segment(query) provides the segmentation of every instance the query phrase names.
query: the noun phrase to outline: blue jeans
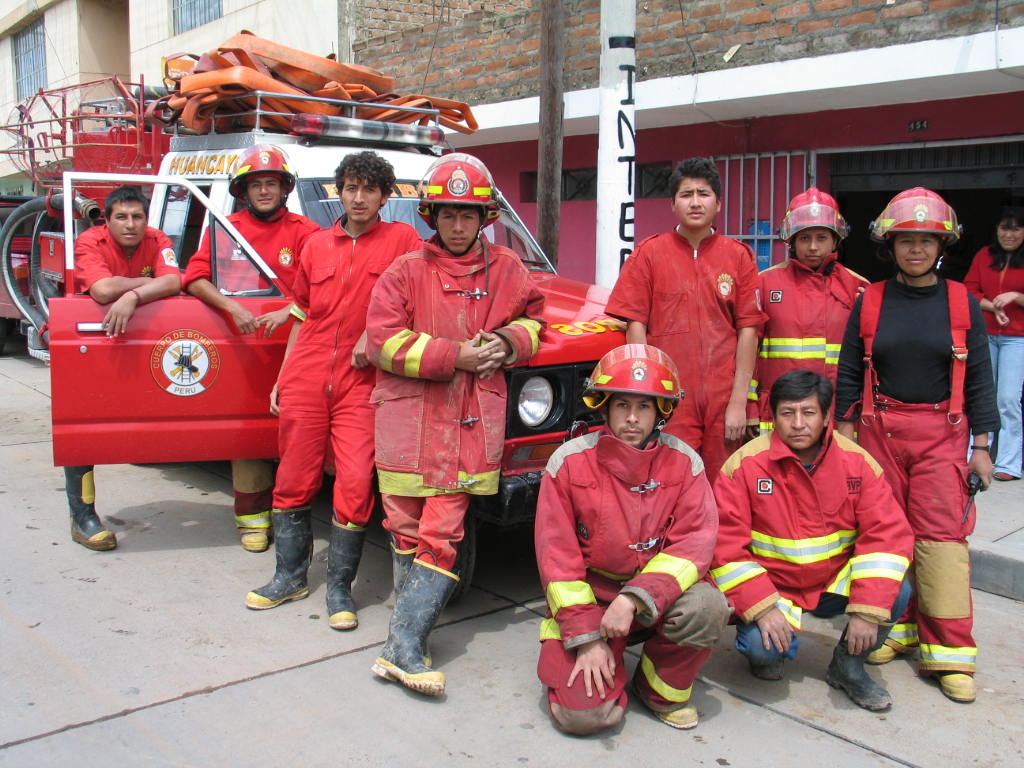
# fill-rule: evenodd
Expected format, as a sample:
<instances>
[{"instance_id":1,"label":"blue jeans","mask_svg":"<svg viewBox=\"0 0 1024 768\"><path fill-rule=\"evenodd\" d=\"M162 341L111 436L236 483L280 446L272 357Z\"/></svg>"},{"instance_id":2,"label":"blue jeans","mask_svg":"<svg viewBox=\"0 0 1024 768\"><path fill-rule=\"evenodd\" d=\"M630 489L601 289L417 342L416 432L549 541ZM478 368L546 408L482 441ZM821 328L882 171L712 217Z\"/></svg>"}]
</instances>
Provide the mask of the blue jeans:
<instances>
[{"instance_id":1,"label":"blue jeans","mask_svg":"<svg viewBox=\"0 0 1024 768\"><path fill-rule=\"evenodd\" d=\"M1022 411L1021 400L1024 387L1024 336L989 336L989 347L996 388L996 396L1001 425L998 441L997 455L993 457L994 471L1007 473L1015 477L1022 477Z\"/></svg>"},{"instance_id":2,"label":"blue jeans","mask_svg":"<svg viewBox=\"0 0 1024 768\"><path fill-rule=\"evenodd\" d=\"M781 652L773 647L769 650L765 650L761 633L756 622L746 623L737 621L737 632L734 646L749 659L752 664L760 666L777 662L786 659L795 659L799 643L798 636L794 633L791 637L791 644L788 651ZM818 606L810 613L819 617L831 617L844 612L848 602L848 597L833 593L824 592L820 596ZM894 623L902 616L911 598L912 590L909 579L905 578L901 584L900 590L892 608L888 623Z\"/></svg>"}]
</instances>

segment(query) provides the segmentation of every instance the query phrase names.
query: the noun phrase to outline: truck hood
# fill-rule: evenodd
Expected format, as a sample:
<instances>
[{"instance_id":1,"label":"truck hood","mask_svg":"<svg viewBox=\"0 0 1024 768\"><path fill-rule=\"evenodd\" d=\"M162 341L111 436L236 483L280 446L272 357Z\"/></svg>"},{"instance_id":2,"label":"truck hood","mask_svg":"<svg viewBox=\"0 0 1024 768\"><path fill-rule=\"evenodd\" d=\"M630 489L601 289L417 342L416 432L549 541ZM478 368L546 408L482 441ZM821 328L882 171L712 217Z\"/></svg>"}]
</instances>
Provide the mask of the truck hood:
<instances>
[{"instance_id":1,"label":"truck hood","mask_svg":"<svg viewBox=\"0 0 1024 768\"><path fill-rule=\"evenodd\" d=\"M534 282L545 296L544 317L547 322L538 353L531 358L529 366L533 367L595 361L599 359L609 350L625 343L625 322L609 317L604 311L610 293L609 289L572 280L548 273L532 273Z\"/></svg>"}]
</instances>

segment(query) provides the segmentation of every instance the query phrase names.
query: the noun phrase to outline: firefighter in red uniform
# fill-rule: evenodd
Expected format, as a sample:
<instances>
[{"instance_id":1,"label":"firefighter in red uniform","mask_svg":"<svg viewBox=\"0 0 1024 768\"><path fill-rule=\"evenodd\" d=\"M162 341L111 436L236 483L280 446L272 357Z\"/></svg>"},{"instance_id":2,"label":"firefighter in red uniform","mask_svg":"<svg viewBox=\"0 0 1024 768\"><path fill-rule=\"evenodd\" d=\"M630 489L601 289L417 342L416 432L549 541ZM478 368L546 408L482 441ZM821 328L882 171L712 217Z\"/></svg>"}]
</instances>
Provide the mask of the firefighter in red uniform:
<instances>
[{"instance_id":1,"label":"firefighter in red uniform","mask_svg":"<svg viewBox=\"0 0 1024 768\"><path fill-rule=\"evenodd\" d=\"M105 333L113 339L126 332L131 318L138 306L180 292L181 282L176 256L170 239L160 230L147 226L149 203L139 186L123 186L113 190L105 199L105 225L92 227L81 234L75 242L75 263L74 278L76 291L89 293L98 303L111 306L102 322ZM65 467L66 491L69 502L73 540L92 550L110 550L118 546L115 534L105 528L95 511L95 490L92 466Z\"/></svg>"},{"instance_id":2,"label":"firefighter in red uniform","mask_svg":"<svg viewBox=\"0 0 1024 768\"><path fill-rule=\"evenodd\" d=\"M421 239L408 224L382 222L379 213L394 188L395 178L391 164L372 151L347 155L336 170L335 179L345 214L330 228L310 235L303 248L295 277L293 314L300 321L292 326L282 370L271 396L271 411L280 415L279 444L281 458L274 491L272 517L276 558L275 576L267 585L246 594L247 608L265 609L308 596L307 573L313 549L310 505L321 484L328 443L333 452L336 473L333 496L333 514L329 546L326 598L330 627L349 631L359 625L351 590L373 506L373 410L369 398L375 375L365 353L366 312L372 288L380 275L400 255L421 245Z\"/></svg>"},{"instance_id":3,"label":"firefighter in red uniform","mask_svg":"<svg viewBox=\"0 0 1024 768\"><path fill-rule=\"evenodd\" d=\"M833 197L813 187L792 198L779 230L779 237L789 244L789 259L760 273L760 290L767 316L751 389L752 401L748 410L748 421L763 431L772 429L769 392L776 379L788 371L799 369L815 371L835 383L840 348L850 310L867 281L838 262L836 251L840 240L848 234L848 227Z\"/></svg>"},{"instance_id":4,"label":"firefighter in red uniform","mask_svg":"<svg viewBox=\"0 0 1024 768\"><path fill-rule=\"evenodd\" d=\"M606 308L608 313L627 321L627 342L650 343L666 351L677 366L688 391L667 429L695 449L703 458L708 479L713 484L726 457L737 447L746 430L746 402L756 356L758 328L763 321L755 260L747 246L715 233L712 224L720 208L721 180L713 161L696 157L682 162L671 177L672 209L680 224L672 231L644 239L624 265Z\"/></svg>"},{"instance_id":5,"label":"firefighter in red uniform","mask_svg":"<svg viewBox=\"0 0 1024 768\"><path fill-rule=\"evenodd\" d=\"M816 372L798 369L781 375L769 391L774 431L748 442L727 461L715 489L721 525L711 574L734 608L737 620L736 648L747 657L752 675L765 680L782 679L784 659L795 659L803 611L826 617L846 612L850 619L835 649L825 678L829 685L844 690L857 705L876 712L891 707L890 694L867 675L863 666L869 653L882 644L890 628L909 602L911 590L906 574L913 548L913 534L878 464L858 445L828 429L834 388L829 380Z\"/></svg>"},{"instance_id":6,"label":"firefighter in red uniform","mask_svg":"<svg viewBox=\"0 0 1024 768\"><path fill-rule=\"evenodd\" d=\"M945 247L960 236L956 214L937 193L918 187L896 195L872 226L872 236L882 244L879 254L895 262L898 275L887 281L870 285L853 308L841 351L837 383L837 415L840 432L851 438L856 430L860 444L881 464L897 500L904 508L915 537L914 566L915 600L882 647L871 655L870 663L883 663L920 645L922 675L938 677L942 693L958 702L974 701L977 648L974 641L967 536L974 530L975 516L969 490L969 472L987 489L992 476L988 433L999 427L984 317L977 301L960 283L939 279L935 269Z\"/></svg>"},{"instance_id":7,"label":"firefighter in red uniform","mask_svg":"<svg viewBox=\"0 0 1024 768\"><path fill-rule=\"evenodd\" d=\"M501 367L525 363L538 349L543 298L515 252L487 242L481 230L499 214L490 173L478 159L458 152L435 161L420 184L420 215L438 232L422 248L399 259L377 282L368 313L368 357L381 371L371 398L376 409L376 465L386 519L384 525L392 536L396 597L387 643L373 666L374 674L430 696L444 692L445 675L425 665L424 643L459 578L452 572L471 496L497 493L506 421L506 383Z\"/></svg>"},{"instance_id":8,"label":"firefighter in red uniform","mask_svg":"<svg viewBox=\"0 0 1024 768\"><path fill-rule=\"evenodd\" d=\"M286 200L296 184L282 149L267 145L257 145L247 150L240 159L229 186L230 194L247 207L227 217L283 282L290 293L292 289L298 256L306 239L320 228L313 222L286 209ZM238 253L226 239L218 244L216 286L211 263L210 229L207 229L199 249L189 260L183 279L184 290L229 315L240 333L250 334L262 327L268 337L290 317L290 305L258 317L253 316L244 305L230 297L231 293L259 287L259 275L243 253ZM272 461L257 459L232 460L235 519L243 548L254 553L268 549L274 474Z\"/></svg>"},{"instance_id":9,"label":"firefighter in red uniform","mask_svg":"<svg viewBox=\"0 0 1024 768\"><path fill-rule=\"evenodd\" d=\"M608 352L593 370L583 402L591 409L599 409L607 422L600 430L569 441L551 456L543 477L537 507L535 538L538 568L550 611L542 626L538 676L548 688L549 711L557 726L568 733L585 736L619 723L627 705L624 653L631 633L639 633L646 642L632 681L637 696L662 722L685 730L697 726L698 712L690 702L692 683L725 627L730 611L722 595L704 579L714 549L718 520L715 502L700 459L690 446L660 430L678 403L681 391L675 366L663 351L646 345L628 344Z\"/></svg>"}]
</instances>

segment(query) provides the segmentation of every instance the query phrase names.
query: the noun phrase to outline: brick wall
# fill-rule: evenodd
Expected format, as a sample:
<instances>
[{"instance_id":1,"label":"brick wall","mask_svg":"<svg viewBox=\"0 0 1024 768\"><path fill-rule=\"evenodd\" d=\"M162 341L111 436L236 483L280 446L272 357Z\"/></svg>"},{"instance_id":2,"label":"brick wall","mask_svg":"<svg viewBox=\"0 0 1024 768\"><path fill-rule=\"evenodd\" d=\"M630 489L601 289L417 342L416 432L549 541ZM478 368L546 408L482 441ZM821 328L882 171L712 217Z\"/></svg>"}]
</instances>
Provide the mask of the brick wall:
<instances>
[{"instance_id":1,"label":"brick wall","mask_svg":"<svg viewBox=\"0 0 1024 768\"><path fill-rule=\"evenodd\" d=\"M861 0L805 0L797 2L761 0L637 0L638 80L677 75L990 31L995 28L996 0ZM507 13L495 12L493 3L486 3L487 10L467 11L458 23L429 23L400 30L391 24L388 34L356 43L353 49L355 62L383 70L397 78L399 92L427 91L478 104L538 94L539 62L539 1L499 4L521 8ZM599 78L599 0L566 0L566 61L563 87L570 90L596 86ZM1024 26L1024 0L999 0L998 5L1001 26ZM741 46L728 63L722 57L736 43Z\"/></svg>"},{"instance_id":2,"label":"brick wall","mask_svg":"<svg viewBox=\"0 0 1024 768\"><path fill-rule=\"evenodd\" d=\"M355 40L365 40L408 30L420 30L426 24L440 24L444 26L460 25L468 14L485 11L489 13L501 15L515 12L533 6L533 0L508 0L501 2L490 0L410 0L373 3L357 0L354 20L357 26Z\"/></svg>"}]
</instances>

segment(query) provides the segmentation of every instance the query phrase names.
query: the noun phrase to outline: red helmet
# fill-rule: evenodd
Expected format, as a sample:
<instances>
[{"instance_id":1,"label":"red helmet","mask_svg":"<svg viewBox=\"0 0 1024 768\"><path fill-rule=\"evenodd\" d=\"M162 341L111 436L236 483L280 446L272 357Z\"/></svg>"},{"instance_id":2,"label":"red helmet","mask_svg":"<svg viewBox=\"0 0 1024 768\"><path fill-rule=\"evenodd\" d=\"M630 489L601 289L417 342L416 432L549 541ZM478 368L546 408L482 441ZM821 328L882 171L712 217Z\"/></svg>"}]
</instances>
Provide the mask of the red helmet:
<instances>
[{"instance_id":1,"label":"red helmet","mask_svg":"<svg viewBox=\"0 0 1024 768\"><path fill-rule=\"evenodd\" d=\"M229 185L229 191L232 196L239 199L245 199L245 179L252 174L269 174L276 175L280 178L284 195L288 196L294 188L296 181L294 174L290 171L285 154L280 148L270 145L255 145L244 152L234 172Z\"/></svg>"},{"instance_id":2,"label":"red helmet","mask_svg":"<svg viewBox=\"0 0 1024 768\"><path fill-rule=\"evenodd\" d=\"M592 410L596 410L605 404L611 395L616 392L651 396L656 399L659 411L665 416L669 416L683 395L676 366L666 353L655 347L642 344L627 344L608 351L598 363L587 382L587 388L583 396L584 404Z\"/></svg>"},{"instance_id":3,"label":"red helmet","mask_svg":"<svg viewBox=\"0 0 1024 768\"><path fill-rule=\"evenodd\" d=\"M903 231L933 234L943 238L950 244L959 239L962 229L958 223L955 211L936 193L922 187L917 187L901 192L892 198L878 218L870 224L871 238L881 243L889 234Z\"/></svg>"},{"instance_id":4,"label":"red helmet","mask_svg":"<svg viewBox=\"0 0 1024 768\"><path fill-rule=\"evenodd\" d=\"M436 160L427 171L419 186L419 214L431 227L435 229L434 212L437 206L446 204L479 206L483 208L485 223L498 219L499 209L495 199L493 179L485 165L475 157L464 153L452 153Z\"/></svg>"},{"instance_id":5,"label":"red helmet","mask_svg":"<svg viewBox=\"0 0 1024 768\"><path fill-rule=\"evenodd\" d=\"M787 242L801 230L816 227L822 227L831 230L840 241L849 234L849 226L839 211L837 203L831 195L812 187L794 197L790 202L787 211L779 228L779 237Z\"/></svg>"}]
</instances>

